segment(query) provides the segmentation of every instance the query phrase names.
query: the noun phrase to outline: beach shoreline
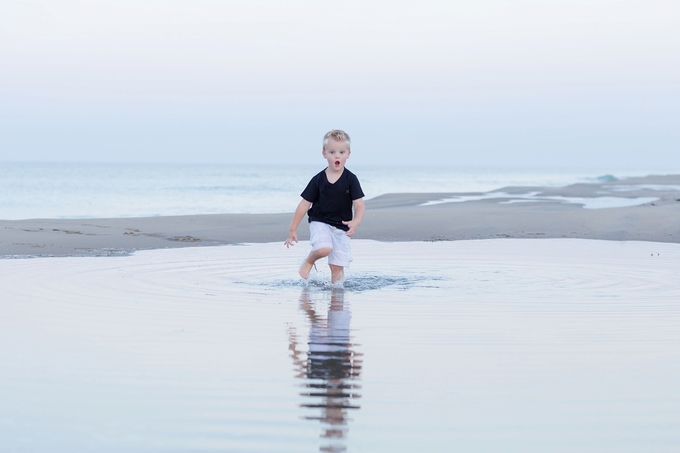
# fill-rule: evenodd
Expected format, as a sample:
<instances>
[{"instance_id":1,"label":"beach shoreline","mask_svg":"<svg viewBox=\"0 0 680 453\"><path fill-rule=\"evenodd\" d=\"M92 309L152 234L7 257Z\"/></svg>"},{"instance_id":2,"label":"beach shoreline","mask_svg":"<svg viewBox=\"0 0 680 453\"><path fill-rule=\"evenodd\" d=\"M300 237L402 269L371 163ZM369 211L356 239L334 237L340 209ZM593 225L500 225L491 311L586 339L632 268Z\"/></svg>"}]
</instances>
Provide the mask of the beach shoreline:
<instances>
[{"instance_id":1,"label":"beach shoreline","mask_svg":"<svg viewBox=\"0 0 680 453\"><path fill-rule=\"evenodd\" d=\"M500 238L579 238L624 241L642 241L680 243L680 175L657 175L609 182L570 185L565 187L507 187L484 193L423 193L387 194L366 201L367 212L355 238L397 242L406 241L446 241ZM59 256L112 256L129 254L139 250L270 242L285 241L293 213L279 214L219 214L134 218L0 220L0 258L19 258ZM297 230L300 240L308 240L308 229L303 225ZM607 207L607 203L619 201L638 204L627 206ZM587 202L601 201L602 207L589 209Z\"/></svg>"}]
</instances>

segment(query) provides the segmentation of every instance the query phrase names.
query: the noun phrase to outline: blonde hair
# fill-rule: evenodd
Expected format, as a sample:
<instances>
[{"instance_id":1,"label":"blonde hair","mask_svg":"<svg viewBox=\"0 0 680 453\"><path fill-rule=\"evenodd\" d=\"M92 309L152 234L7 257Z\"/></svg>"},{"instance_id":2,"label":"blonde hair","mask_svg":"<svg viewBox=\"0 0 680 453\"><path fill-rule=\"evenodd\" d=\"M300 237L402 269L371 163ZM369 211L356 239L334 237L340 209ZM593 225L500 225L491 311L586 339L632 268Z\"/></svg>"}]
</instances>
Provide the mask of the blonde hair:
<instances>
[{"instance_id":1,"label":"blonde hair","mask_svg":"<svg viewBox=\"0 0 680 453\"><path fill-rule=\"evenodd\" d=\"M350 139L349 135L345 132L341 130L336 130L334 129L325 134L323 141L323 150L325 150L328 144L329 140L333 140L347 143L348 150L350 147Z\"/></svg>"}]
</instances>

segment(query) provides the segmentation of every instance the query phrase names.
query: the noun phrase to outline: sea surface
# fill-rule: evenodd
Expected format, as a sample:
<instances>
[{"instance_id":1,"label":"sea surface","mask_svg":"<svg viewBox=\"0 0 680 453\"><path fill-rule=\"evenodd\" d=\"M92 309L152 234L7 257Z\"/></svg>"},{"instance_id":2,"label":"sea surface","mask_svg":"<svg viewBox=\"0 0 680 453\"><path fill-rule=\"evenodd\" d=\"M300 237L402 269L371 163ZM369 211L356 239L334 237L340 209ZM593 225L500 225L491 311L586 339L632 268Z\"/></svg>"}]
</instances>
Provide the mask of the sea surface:
<instances>
[{"instance_id":1,"label":"sea surface","mask_svg":"<svg viewBox=\"0 0 680 453\"><path fill-rule=\"evenodd\" d=\"M372 453L455 452L677 452L680 447L680 294L677 272L680 265L680 244L559 239L498 239L473 241L388 243L363 240L353 241L354 259L343 288L330 285L328 267L320 264L306 285L295 274L309 243L286 249L281 243L142 251L130 256L0 260L0 402L0 451L65 453L170 452L368 452Z\"/></svg>"},{"instance_id":2,"label":"sea surface","mask_svg":"<svg viewBox=\"0 0 680 453\"><path fill-rule=\"evenodd\" d=\"M41 218L109 218L228 213L272 213L293 212L308 181L314 174L323 169L322 165L275 166L269 165L75 163L36 163L0 162L0 219L11 220ZM618 171L587 168L560 169L424 166L353 166L347 168L358 174L367 199L388 193L423 192L441 193L462 192L484 192L508 186L562 186L583 182L602 182L626 177L647 175L651 171Z\"/></svg>"}]
</instances>

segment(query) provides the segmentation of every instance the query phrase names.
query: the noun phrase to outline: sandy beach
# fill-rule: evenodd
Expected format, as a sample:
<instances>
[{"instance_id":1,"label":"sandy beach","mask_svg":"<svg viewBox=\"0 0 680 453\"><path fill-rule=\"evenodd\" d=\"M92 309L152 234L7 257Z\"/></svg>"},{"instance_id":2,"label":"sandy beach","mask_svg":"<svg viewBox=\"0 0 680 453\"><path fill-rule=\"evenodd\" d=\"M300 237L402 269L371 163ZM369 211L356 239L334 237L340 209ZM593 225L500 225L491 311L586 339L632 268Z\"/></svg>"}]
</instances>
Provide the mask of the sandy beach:
<instances>
[{"instance_id":1,"label":"sandy beach","mask_svg":"<svg viewBox=\"0 0 680 453\"><path fill-rule=\"evenodd\" d=\"M385 241L432 241L501 238L575 238L664 242L680 243L680 175L660 175L594 184L577 184L561 188L527 187L509 187L482 194L442 193L390 194L367 200L367 214L355 238ZM0 257L51 256L101 256L127 254L136 250L284 241L292 214L224 214L141 218L0 220ZM301 240L308 239L308 228L302 224L298 231Z\"/></svg>"}]
</instances>

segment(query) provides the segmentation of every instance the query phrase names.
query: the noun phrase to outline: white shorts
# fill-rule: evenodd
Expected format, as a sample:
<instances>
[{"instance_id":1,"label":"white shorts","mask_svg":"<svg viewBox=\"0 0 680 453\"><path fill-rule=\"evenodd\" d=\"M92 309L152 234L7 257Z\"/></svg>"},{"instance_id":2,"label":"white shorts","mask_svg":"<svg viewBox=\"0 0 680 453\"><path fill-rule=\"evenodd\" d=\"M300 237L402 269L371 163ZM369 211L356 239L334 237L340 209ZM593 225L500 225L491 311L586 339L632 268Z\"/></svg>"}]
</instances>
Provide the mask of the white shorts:
<instances>
[{"instance_id":1,"label":"white shorts","mask_svg":"<svg viewBox=\"0 0 680 453\"><path fill-rule=\"evenodd\" d=\"M310 242L312 250L316 250L327 247L333 249L328 256L328 264L339 266L344 268L348 267L352 259L350 243L350 237L346 235L345 231L322 222L314 221L309 223L310 233Z\"/></svg>"}]
</instances>

